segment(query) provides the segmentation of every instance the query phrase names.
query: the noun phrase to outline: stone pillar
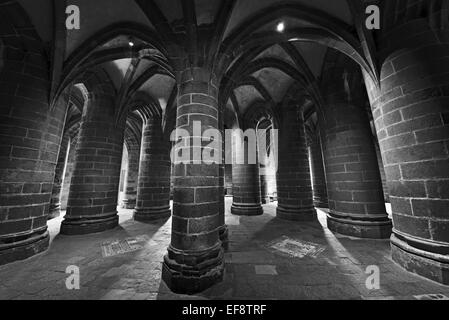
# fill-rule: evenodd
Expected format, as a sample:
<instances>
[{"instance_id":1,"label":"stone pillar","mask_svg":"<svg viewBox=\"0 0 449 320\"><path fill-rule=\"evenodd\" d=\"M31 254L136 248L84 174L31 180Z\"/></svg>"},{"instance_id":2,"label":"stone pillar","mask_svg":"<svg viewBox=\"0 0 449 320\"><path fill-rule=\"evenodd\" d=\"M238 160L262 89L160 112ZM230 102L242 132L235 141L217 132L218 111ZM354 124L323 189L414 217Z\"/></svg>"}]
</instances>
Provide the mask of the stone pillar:
<instances>
[{"instance_id":1,"label":"stone pillar","mask_svg":"<svg viewBox=\"0 0 449 320\"><path fill-rule=\"evenodd\" d=\"M367 103L367 99L361 86L362 82L359 67L347 57L335 52L336 60L328 62L331 69L326 71L327 78L323 85L326 100L323 111L325 122L320 124L320 132L325 134L322 138L329 206L328 221L328 229L341 234L363 238L389 238L391 234L391 222L386 212L381 179L367 111L365 107ZM342 81L334 80L341 77Z\"/></svg>"},{"instance_id":2,"label":"stone pillar","mask_svg":"<svg viewBox=\"0 0 449 320\"><path fill-rule=\"evenodd\" d=\"M170 217L171 213L170 206L170 171L171 167L170 156L170 142L164 139L161 120L158 116L153 118L145 119L143 124L142 135L140 164L138 180L137 197L137 202L134 214L134 219L141 222L157 220Z\"/></svg>"},{"instance_id":3,"label":"stone pillar","mask_svg":"<svg viewBox=\"0 0 449 320\"><path fill-rule=\"evenodd\" d=\"M0 265L27 258L47 249L49 244L49 234L47 230L47 220L56 164L67 110L66 97L60 99L52 109L49 105L49 68L43 46L38 39L33 38L34 30L30 21L15 1L0 6L2 21L0 28L0 226ZM20 26L15 27L13 18L20 20Z\"/></svg>"},{"instance_id":4,"label":"stone pillar","mask_svg":"<svg viewBox=\"0 0 449 320\"><path fill-rule=\"evenodd\" d=\"M219 226L220 224L219 237L221 242L224 249L227 250L229 246L228 239L228 228L225 222L225 159L225 154L226 150L225 137L226 133L224 127L224 122L223 118L224 108L220 108L219 113L219 123L221 134L222 142L221 163L219 166ZM229 149L233 146L228 146Z\"/></svg>"},{"instance_id":5,"label":"stone pillar","mask_svg":"<svg viewBox=\"0 0 449 320\"><path fill-rule=\"evenodd\" d=\"M168 249L168 253L164 258L162 277L172 291L180 293L194 293L202 291L216 283L222 280L224 269L224 257L222 244L219 238L220 222L219 163L206 164L202 161L194 162L191 156L195 155L195 159L204 152L215 153L220 151L221 141L216 141L216 144L201 140L199 136L207 129L219 129L218 116L218 93L215 76L205 69L199 68L191 68L181 72L178 88L177 121L177 127L178 133L190 136L177 144L175 151L174 182L174 194L172 228L171 243ZM190 152L190 161L182 163L180 154L184 155ZM221 154L217 154L217 159L221 159Z\"/></svg>"},{"instance_id":6,"label":"stone pillar","mask_svg":"<svg viewBox=\"0 0 449 320\"><path fill-rule=\"evenodd\" d=\"M118 225L117 205L124 138L124 123L117 123L114 106L114 98L113 89L106 84L95 84L89 87L89 100L83 111L77 145L74 171L72 177L70 188L66 215L61 227L61 234L70 235L86 234L99 232L114 228Z\"/></svg>"},{"instance_id":7,"label":"stone pillar","mask_svg":"<svg viewBox=\"0 0 449 320\"><path fill-rule=\"evenodd\" d=\"M128 209L134 209L136 205L139 168L140 156L140 151L139 146L130 146L128 152L128 163L127 174L125 184L125 189L124 198L122 202L123 208Z\"/></svg>"},{"instance_id":8,"label":"stone pillar","mask_svg":"<svg viewBox=\"0 0 449 320\"><path fill-rule=\"evenodd\" d=\"M298 105L292 101L288 101L284 106L282 112L279 139L279 149L277 179L277 194L278 198L277 217L285 220L302 221L311 221L316 219L316 212L313 206L313 199L305 131L303 114L299 109Z\"/></svg>"},{"instance_id":9,"label":"stone pillar","mask_svg":"<svg viewBox=\"0 0 449 320\"><path fill-rule=\"evenodd\" d=\"M260 167L260 168L258 169L264 171L261 175L260 173L260 180L261 198L261 202L262 204L266 204L269 203L269 198L267 192L267 177L265 173L265 169Z\"/></svg>"},{"instance_id":10,"label":"stone pillar","mask_svg":"<svg viewBox=\"0 0 449 320\"><path fill-rule=\"evenodd\" d=\"M225 222L225 187L224 183L225 177L224 171L225 169L224 164L220 165L219 172L220 170L219 181L219 223L220 227L219 234L220 242L221 240L224 250L228 249L228 228Z\"/></svg>"},{"instance_id":11,"label":"stone pillar","mask_svg":"<svg viewBox=\"0 0 449 320\"><path fill-rule=\"evenodd\" d=\"M174 165L173 161L171 165L170 176L170 198L171 202L173 200L174 188ZM173 144L172 147L173 149Z\"/></svg>"},{"instance_id":12,"label":"stone pillar","mask_svg":"<svg viewBox=\"0 0 449 320\"><path fill-rule=\"evenodd\" d=\"M435 281L449 285L449 101L449 63L448 59L449 45L449 29L447 25L447 11L435 12L430 11L431 17L412 20L403 19L381 39L382 58L381 81L380 90L371 84L372 111L383 157L393 214L392 259L408 270ZM437 28L431 24L445 23ZM426 1L421 4L426 6L431 4ZM429 9L439 10L437 6Z\"/></svg>"},{"instance_id":13,"label":"stone pillar","mask_svg":"<svg viewBox=\"0 0 449 320\"><path fill-rule=\"evenodd\" d=\"M313 200L315 208L329 208L327 190L326 180L323 160L322 153L321 143L320 138L318 134L317 134L311 138L309 149L310 159L310 163L312 174L313 196Z\"/></svg>"},{"instance_id":14,"label":"stone pillar","mask_svg":"<svg viewBox=\"0 0 449 320\"><path fill-rule=\"evenodd\" d=\"M70 146L70 138L68 134L64 134L62 140L60 147L59 154L56 166L51 198L48 217L48 220L53 219L60 216L61 206L61 192L64 178L67 156Z\"/></svg>"},{"instance_id":15,"label":"stone pillar","mask_svg":"<svg viewBox=\"0 0 449 320\"><path fill-rule=\"evenodd\" d=\"M240 158L243 161L234 161L232 168L232 181L233 185L232 189L233 197L233 201L231 209L231 213L235 215L252 216L263 214L263 209L261 203L261 195L259 169L259 164L256 157L255 161L251 161L251 157L248 153L248 149L253 149L248 147L248 140L245 138L242 144L237 138L233 146L235 151L236 160ZM256 162L255 164L251 162Z\"/></svg>"}]
</instances>

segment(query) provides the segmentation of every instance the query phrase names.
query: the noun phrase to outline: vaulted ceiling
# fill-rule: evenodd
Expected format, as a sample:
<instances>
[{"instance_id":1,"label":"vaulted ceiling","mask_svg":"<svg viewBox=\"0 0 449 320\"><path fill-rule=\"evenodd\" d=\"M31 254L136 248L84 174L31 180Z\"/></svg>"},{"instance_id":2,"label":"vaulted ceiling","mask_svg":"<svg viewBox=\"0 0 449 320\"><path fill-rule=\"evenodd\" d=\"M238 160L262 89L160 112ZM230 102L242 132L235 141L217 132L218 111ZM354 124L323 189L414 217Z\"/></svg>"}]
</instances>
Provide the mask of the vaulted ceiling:
<instances>
[{"instance_id":1,"label":"vaulted ceiling","mask_svg":"<svg viewBox=\"0 0 449 320\"><path fill-rule=\"evenodd\" d=\"M223 74L220 98L227 112L228 126L235 125L255 103L268 103L274 107L283 101L285 95L295 83L301 83L309 95L313 97L313 87L321 76L323 63L327 50L331 48L348 54L369 73L374 71L361 47L360 33L358 33L355 13L364 0L147 0L17 0L27 12L40 36L57 58L52 60L53 76L53 92L56 96L69 86L81 81L83 73L90 68L101 68L106 71L123 101L130 100L138 92L144 91L161 111L165 112L175 93L175 78L166 49L170 42L179 40L178 35L187 32L186 23L192 13L198 29L214 30L212 36L217 47L211 58ZM80 8L81 25L79 30L66 30L65 25L65 10L67 5L76 5ZM309 117L313 118L313 102L308 111ZM220 53L231 59L217 59ZM281 22L285 28L281 31L276 30Z\"/></svg>"}]
</instances>

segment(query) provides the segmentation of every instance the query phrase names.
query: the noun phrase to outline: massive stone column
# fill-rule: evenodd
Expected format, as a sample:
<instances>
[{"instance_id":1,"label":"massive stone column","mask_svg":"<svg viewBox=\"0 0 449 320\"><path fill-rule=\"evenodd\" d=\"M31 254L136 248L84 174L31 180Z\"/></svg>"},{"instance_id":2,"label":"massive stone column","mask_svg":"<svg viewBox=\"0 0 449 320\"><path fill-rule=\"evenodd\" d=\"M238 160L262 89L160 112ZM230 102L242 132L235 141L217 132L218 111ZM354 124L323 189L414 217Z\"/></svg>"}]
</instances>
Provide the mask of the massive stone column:
<instances>
[{"instance_id":1,"label":"massive stone column","mask_svg":"<svg viewBox=\"0 0 449 320\"><path fill-rule=\"evenodd\" d=\"M261 152L258 154L259 162L259 176L260 188L261 204L265 204L269 203L268 193L268 189L267 182L268 184L267 173L267 169L268 169L265 164L268 162L267 152ZM260 125L259 128L261 128ZM266 128L263 129L266 130Z\"/></svg>"},{"instance_id":2,"label":"massive stone column","mask_svg":"<svg viewBox=\"0 0 449 320\"><path fill-rule=\"evenodd\" d=\"M117 205L124 136L124 121L118 122L116 118L114 92L110 84L93 82L98 80L92 80L88 87L89 91L88 102L83 111L76 151L75 167L72 177L69 194L67 212L61 226L61 234L70 235L86 234L99 232L114 228L118 225Z\"/></svg>"},{"instance_id":3,"label":"massive stone column","mask_svg":"<svg viewBox=\"0 0 449 320\"><path fill-rule=\"evenodd\" d=\"M447 23L447 12L439 6L430 7L430 2L418 0L418 5L428 9L427 14L417 17L412 14L399 20L401 13L397 13L398 19L395 24L396 13L391 13L390 27L380 40L382 69L380 89L371 84L370 90L373 114L384 162L393 214L393 234L391 240L393 260L406 269L428 278L449 285L449 109L448 105L449 101L449 31Z\"/></svg>"},{"instance_id":4,"label":"massive stone column","mask_svg":"<svg viewBox=\"0 0 449 320\"><path fill-rule=\"evenodd\" d=\"M2 4L0 8L1 21L0 30L0 265L30 257L47 249L49 242L49 234L47 230L47 219L56 163L58 156L67 109L66 97L62 97L52 109L49 105L49 68L43 44L36 38L32 24L18 4L14 2ZM20 26L13 25L20 19Z\"/></svg>"},{"instance_id":5,"label":"massive stone column","mask_svg":"<svg viewBox=\"0 0 449 320\"><path fill-rule=\"evenodd\" d=\"M171 167L170 156L170 142L164 136L160 117L155 117L144 119L142 134L140 166L139 170L137 196L137 202L134 215L134 219L138 221L151 221L170 217L171 213L170 206L170 171Z\"/></svg>"},{"instance_id":6,"label":"massive stone column","mask_svg":"<svg viewBox=\"0 0 449 320\"><path fill-rule=\"evenodd\" d=\"M174 182L174 198L171 243L168 249L168 253L164 258L162 277L166 283L174 292L187 293L199 292L222 280L224 269L223 251L222 244L219 238L220 222L219 161L210 163L201 161L201 154L214 154L217 160L221 159L221 141L214 140L216 144L201 139L202 134L207 135L206 129L219 129L216 77L207 70L202 68L192 68L182 71L179 77L178 91L177 120L176 126L179 134L184 136L183 142L177 143L175 151ZM180 162L188 154L191 161Z\"/></svg>"},{"instance_id":7,"label":"massive stone column","mask_svg":"<svg viewBox=\"0 0 449 320\"><path fill-rule=\"evenodd\" d=\"M244 215L248 216L261 215L263 214L263 209L261 203L260 174L259 176L259 164L256 157L252 157L248 152L254 152L253 147L249 144L257 142L249 142L251 139L245 139L239 142L237 138L234 145L233 144L236 159L235 160L232 167L232 185L233 201L231 209L231 213L235 215Z\"/></svg>"},{"instance_id":8,"label":"massive stone column","mask_svg":"<svg viewBox=\"0 0 449 320\"><path fill-rule=\"evenodd\" d=\"M140 144L135 146L128 146L128 163L127 174L125 183L125 187L124 198L122 202L123 208L128 209L134 209L136 205L138 181L139 170L140 154Z\"/></svg>"},{"instance_id":9,"label":"massive stone column","mask_svg":"<svg viewBox=\"0 0 449 320\"><path fill-rule=\"evenodd\" d=\"M219 125L221 134L222 142L221 162L219 166L219 227L220 225L219 236L220 240L224 249L227 250L229 246L228 239L228 228L225 222L225 167L226 165L225 152L227 152L226 147L230 148L233 146L226 146L225 141L225 136L226 134L224 124L224 108L220 108L219 113Z\"/></svg>"},{"instance_id":10,"label":"massive stone column","mask_svg":"<svg viewBox=\"0 0 449 320\"><path fill-rule=\"evenodd\" d=\"M307 148L303 114L299 109L298 105L293 99L284 103L282 110L279 138L279 149L277 179L277 190L278 200L277 217L285 220L302 221L311 221L316 219L316 212L313 206L313 199Z\"/></svg>"},{"instance_id":11,"label":"massive stone column","mask_svg":"<svg viewBox=\"0 0 449 320\"><path fill-rule=\"evenodd\" d=\"M62 140L60 147L59 154L55 170L55 175L53 185L48 217L49 220L60 216L61 206L61 192L64 178L67 156L70 146L70 138L68 134L64 134Z\"/></svg>"},{"instance_id":12,"label":"massive stone column","mask_svg":"<svg viewBox=\"0 0 449 320\"><path fill-rule=\"evenodd\" d=\"M325 71L328 76L324 79L323 86L326 100L322 110L324 119L320 131L325 135L322 139L329 200L328 226L330 230L347 235L364 238L388 238L391 234L391 222L388 218L386 211L381 179L370 124L366 107L367 99L361 86L362 81L359 67L347 57L338 53L334 53L335 60L330 60L331 55L327 55L330 68ZM335 77L343 80L335 82Z\"/></svg>"},{"instance_id":13,"label":"massive stone column","mask_svg":"<svg viewBox=\"0 0 449 320\"><path fill-rule=\"evenodd\" d=\"M313 194L313 198L314 206L318 208L328 208L329 206L328 202L327 187L324 167L321 144L320 137L318 133L311 137L309 146L310 162L312 176Z\"/></svg>"},{"instance_id":14,"label":"massive stone column","mask_svg":"<svg viewBox=\"0 0 449 320\"><path fill-rule=\"evenodd\" d=\"M228 228L225 222L225 167L223 163L219 168L219 223L220 227L219 234L220 241L221 241L224 249L228 249Z\"/></svg>"}]
</instances>

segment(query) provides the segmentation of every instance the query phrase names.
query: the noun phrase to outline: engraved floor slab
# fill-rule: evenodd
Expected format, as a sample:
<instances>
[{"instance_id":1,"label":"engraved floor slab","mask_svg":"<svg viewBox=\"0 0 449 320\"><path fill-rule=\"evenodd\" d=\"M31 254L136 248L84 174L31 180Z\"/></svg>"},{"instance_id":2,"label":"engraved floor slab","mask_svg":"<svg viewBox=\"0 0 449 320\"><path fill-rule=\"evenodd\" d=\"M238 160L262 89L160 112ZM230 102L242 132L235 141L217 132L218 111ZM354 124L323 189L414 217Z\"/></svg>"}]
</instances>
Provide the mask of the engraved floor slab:
<instances>
[{"instance_id":1,"label":"engraved floor slab","mask_svg":"<svg viewBox=\"0 0 449 320\"><path fill-rule=\"evenodd\" d=\"M102 253L103 257L110 257L136 251L143 249L145 243L149 240L147 236L139 236L120 240L107 241L102 244Z\"/></svg>"},{"instance_id":2,"label":"engraved floor slab","mask_svg":"<svg viewBox=\"0 0 449 320\"><path fill-rule=\"evenodd\" d=\"M325 247L318 244L313 243L290 238L284 236L279 239L275 240L268 244L267 248L275 253L283 254L282 255L295 258L303 258L307 256L314 258L316 258L319 254L325 250Z\"/></svg>"}]
</instances>

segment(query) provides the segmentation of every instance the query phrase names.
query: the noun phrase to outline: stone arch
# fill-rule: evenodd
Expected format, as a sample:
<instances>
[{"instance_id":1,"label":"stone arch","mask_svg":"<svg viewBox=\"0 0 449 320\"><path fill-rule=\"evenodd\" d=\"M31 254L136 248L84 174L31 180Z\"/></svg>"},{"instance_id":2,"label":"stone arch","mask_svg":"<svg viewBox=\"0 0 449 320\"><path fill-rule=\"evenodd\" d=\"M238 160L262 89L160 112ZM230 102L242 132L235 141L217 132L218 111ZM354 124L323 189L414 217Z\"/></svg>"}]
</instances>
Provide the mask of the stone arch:
<instances>
[{"instance_id":1,"label":"stone arch","mask_svg":"<svg viewBox=\"0 0 449 320\"><path fill-rule=\"evenodd\" d=\"M234 59L245 52L251 51L257 47L272 44L291 41L306 41L313 42L333 48L343 53L358 63L370 76L377 84L377 77L366 60L357 37L349 31L350 27L344 23L319 10L306 7L302 5L286 3L282 5L271 6L252 16L247 19L225 40L220 48L223 58L218 61L216 67L220 70L227 69ZM287 17L294 18L308 22L316 26L312 28L297 28L281 34L274 32L267 32L255 36L254 32L261 27L269 23ZM245 45L241 45L244 41Z\"/></svg>"},{"instance_id":2,"label":"stone arch","mask_svg":"<svg viewBox=\"0 0 449 320\"><path fill-rule=\"evenodd\" d=\"M104 62L128 58L135 58L148 59L154 61L159 67L160 73L172 75L170 65L168 64L167 53L159 37L155 34L153 30L141 24L129 22L111 25L98 32L83 43L69 56L64 64L62 72L61 80L57 88L55 96L58 96L61 92L78 78L83 77L83 73ZM141 41L144 45L131 48L129 47L121 47L96 51L98 48L119 36L128 36L134 39Z\"/></svg>"},{"instance_id":3,"label":"stone arch","mask_svg":"<svg viewBox=\"0 0 449 320\"><path fill-rule=\"evenodd\" d=\"M309 97L314 106L314 110L321 116L322 112L323 98L317 80L300 54L288 44L283 43L281 46L292 59L296 65L294 66L287 62L274 58L260 58L251 60L268 48L270 46L260 46L253 52L248 53L249 58L245 55L236 61L224 76L220 86L220 95L219 99L221 107L229 98L233 99L232 91L236 88L245 85L250 85L260 92L264 99L274 105L274 102L270 95L261 83L251 75L256 72L265 68L273 68L282 72L290 77L294 82L288 90L287 94L295 90L299 93ZM235 101L232 102L233 108L237 107ZM237 110L233 110L238 114Z\"/></svg>"},{"instance_id":4,"label":"stone arch","mask_svg":"<svg viewBox=\"0 0 449 320\"><path fill-rule=\"evenodd\" d=\"M270 102L265 102L257 101L250 106L244 115L244 128L241 129L247 129L251 128L253 129L257 129L260 122L264 120L267 120L273 123L274 128L279 128L279 117L278 113Z\"/></svg>"}]
</instances>

